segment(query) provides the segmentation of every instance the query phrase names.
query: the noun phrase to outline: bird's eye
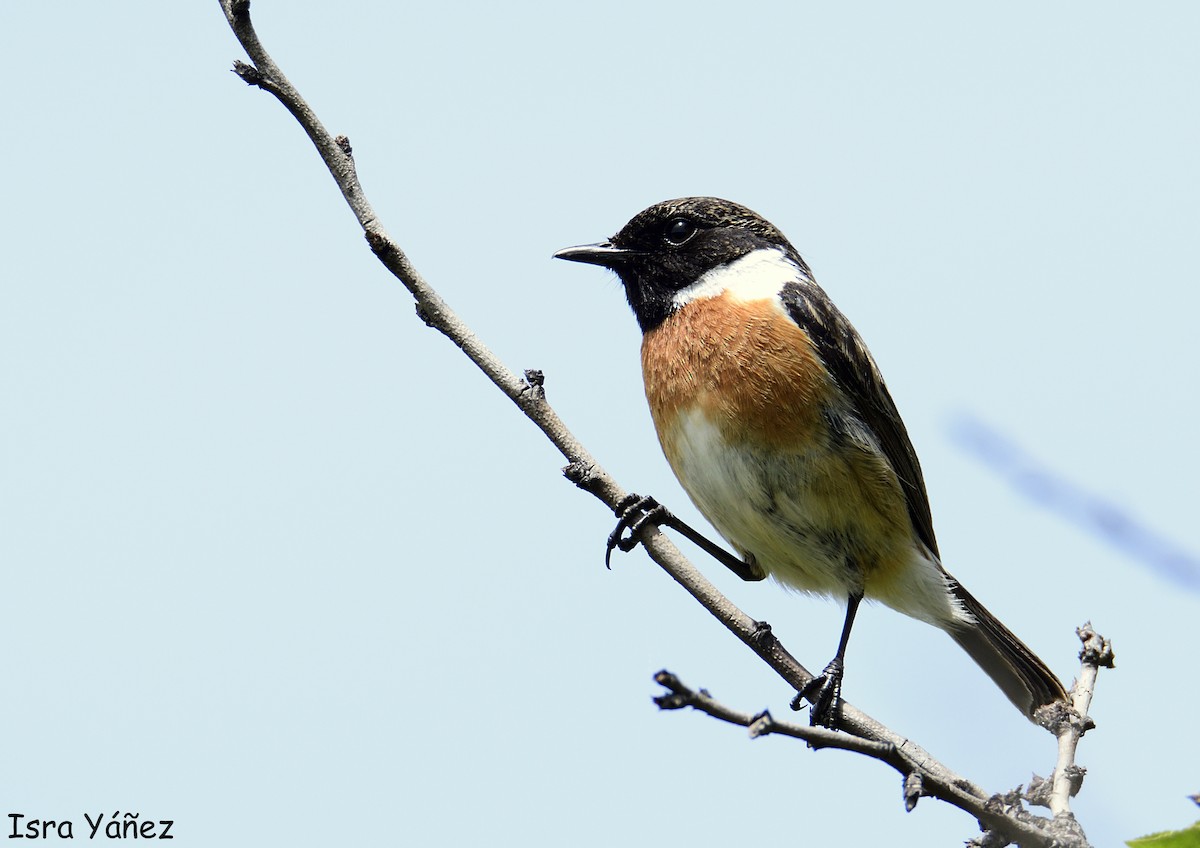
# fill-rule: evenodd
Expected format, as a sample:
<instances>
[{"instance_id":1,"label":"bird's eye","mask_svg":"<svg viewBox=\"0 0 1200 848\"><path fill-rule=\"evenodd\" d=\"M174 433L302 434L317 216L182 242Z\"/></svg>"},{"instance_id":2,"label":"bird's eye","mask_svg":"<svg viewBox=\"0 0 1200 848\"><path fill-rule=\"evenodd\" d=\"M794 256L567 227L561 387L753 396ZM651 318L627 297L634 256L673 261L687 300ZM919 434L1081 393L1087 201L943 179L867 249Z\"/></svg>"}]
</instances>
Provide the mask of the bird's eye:
<instances>
[{"instance_id":1,"label":"bird's eye","mask_svg":"<svg viewBox=\"0 0 1200 848\"><path fill-rule=\"evenodd\" d=\"M672 246L679 246L687 242L697 231L697 225L686 218L678 217L668 222L664 230L663 236L665 241Z\"/></svg>"}]
</instances>

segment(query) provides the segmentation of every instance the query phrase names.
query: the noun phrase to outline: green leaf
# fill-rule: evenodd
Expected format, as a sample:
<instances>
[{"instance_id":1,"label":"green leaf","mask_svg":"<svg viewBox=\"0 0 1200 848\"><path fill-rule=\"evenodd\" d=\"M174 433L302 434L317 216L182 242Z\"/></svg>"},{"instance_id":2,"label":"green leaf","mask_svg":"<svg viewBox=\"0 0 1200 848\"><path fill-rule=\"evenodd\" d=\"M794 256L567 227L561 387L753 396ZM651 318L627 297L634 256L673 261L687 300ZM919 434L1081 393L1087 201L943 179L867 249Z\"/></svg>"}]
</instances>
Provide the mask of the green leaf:
<instances>
[{"instance_id":1,"label":"green leaf","mask_svg":"<svg viewBox=\"0 0 1200 848\"><path fill-rule=\"evenodd\" d=\"M1126 843L1131 848L1200 848L1200 821L1185 830L1158 833L1131 840Z\"/></svg>"}]
</instances>

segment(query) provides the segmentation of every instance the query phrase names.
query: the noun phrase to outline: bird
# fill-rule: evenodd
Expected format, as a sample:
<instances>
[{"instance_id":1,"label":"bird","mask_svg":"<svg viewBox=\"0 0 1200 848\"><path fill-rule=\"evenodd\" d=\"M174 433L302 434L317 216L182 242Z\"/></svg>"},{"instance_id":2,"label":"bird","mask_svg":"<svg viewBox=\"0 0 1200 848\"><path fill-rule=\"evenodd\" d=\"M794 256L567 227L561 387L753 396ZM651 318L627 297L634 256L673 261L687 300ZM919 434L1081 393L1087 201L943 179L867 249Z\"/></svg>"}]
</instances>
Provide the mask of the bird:
<instances>
[{"instance_id":1,"label":"bird","mask_svg":"<svg viewBox=\"0 0 1200 848\"><path fill-rule=\"evenodd\" d=\"M616 273L642 333L641 361L645 392L657 435L668 463L697 509L736 553L704 537L651 498L631 496L618 505L619 522L608 543L630 551L644 522L678 528L746 580L771 578L788 588L845 602L846 615L834 659L795 696L793 709L811 701L811 724L837 726L847 645L860 602L867 598L946 631L1025 716L1035 721L1038 708L1066 700L1063 685L1045 663L942 567L922 470L906 429L874 359L853 326L818 285L808 264L778 228L745 206L715 197L686 197L657 203L642 211L607 241L561 249L554 258L604 267Z\"/></svg>"}]
</instances>

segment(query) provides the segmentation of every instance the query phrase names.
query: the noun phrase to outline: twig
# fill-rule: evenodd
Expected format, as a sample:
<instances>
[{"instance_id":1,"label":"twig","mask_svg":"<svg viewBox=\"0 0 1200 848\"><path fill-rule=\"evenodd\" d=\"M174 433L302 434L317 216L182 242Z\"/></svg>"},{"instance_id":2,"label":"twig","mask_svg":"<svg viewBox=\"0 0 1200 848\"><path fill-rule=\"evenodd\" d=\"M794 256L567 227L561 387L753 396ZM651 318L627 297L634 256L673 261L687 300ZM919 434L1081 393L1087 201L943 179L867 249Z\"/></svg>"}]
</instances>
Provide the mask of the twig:
<instances>
[{"instance_id":1,"label":"twig","mask_svg":"<svg viewBox=\"0 0 1200 848\"><path fill-rule=\"evenodd\" d=\"M1020 792L988 797L969 781L936 762L914 754L921 750L913 746L859 738L850 734L775 720L767 710L756 714L739 711L721 703L704 690L696 691L682 683L676 675L664 669L653 678L669 692L653 699L661 709L692 708L725 722L749 728L751 739L769 735L782 735L804 740L812 749L831 748L859 753L889 765L902 776L903 799L907 810L912 812L921 796L934 797L956 806L976 818L986 832L979 845L1000 846L1014 841L1019 845L1043 848L1088 845L1082 833L1064 835L1054 822L1034 815L1024 809Z\"/></svg>"},{"instance_id":2,"label":"twig","mask_svg":"<svg viewBox=\"0 0 1200 848\"><path fill-rule=\"evenodd\" d=\"M811 726L779 721L773 718L768 711L752 714L734 710L713 699L706 690L695 691L686 686L671 672L664 670L654 676L654 681L668 689L670 694L655 696L654 701L661 709L672 710L690 707L725 722L749 728L752 739L771 734L785 735L804 740L812 749L833 748L847 750L887 761L896 755L896 748L892 743L871 741L849 734Z\"/></svg>"},{"instance_id":3,"label":"twig","mask_svg":"<svg viewBox=\"0 0 1200 848\"><path fill-rule=\"evenodd\" d=\"M1089 621L1076 631L1083 646L1080 652L1081 673L1070 693L1071 701L1069 708L1063 705L1047 723L1058 738L1058 756L1055 769L1050 781L1036 781L1031 784L1029 795L1031 801L1048 807L1056 817L1071 816L1069 801L1079 790L1086 770L1076 764L1075 757L1080 738L1096 725L1088 714L1100 667L1114 668L1114 655L1110 642L1095 632Z\"/></svg>"},{"instance_id":4,"label":"twig","mask_svg":"<svg viewBox=\"0 0 1200 848\"><path fill-rule=\"evenodd\" d=\"M545 398L543 374L530 370L531 379L522 379L504 365L421 277L397 243L390 238L367 200L354 169L346 136L332 137L263 47L251 23L248 0L219 0L233 32L255 65L236 62L233 70L241 79L274 95L297 120L313 142L364 231L370 247L387 269L401 281L414 297L418 316L457 345L547 436L569 462L562 472L573 484L599 498L616 514L617 506L628 494L599 464L566 427ZM650 557L730 630L799 691L813 676L770 635L769 628L748 616L727 600L656 527L646 526L640 535ZM847 705L844 713L846 725L862 736L886 732L886 728Z\"/></svg>"},{"instance_id":5,"label":"twig","mask_svg":"<svg viewBox=\"0 0 1200 848\"><path fill-rule=\"evenodd\" d=\"M546 401L541 372L527 371L525 380L506 367L421 277L397 243L389 236L366 199L355 170L349 138L332 136L263 48L250 20L249 0L219 0L233 32L254 65L236 62L233 70L242 80L274 95L300 123L321 156L358 221L374 254L414 297L418 317L451 340L539 427L568 461L563 474L578 487L594 495L614 511L627 494L573 436ZM862 744L861 751L892 751L912 766L906 799L925 793L948 800L975 815L983 824L1027 846L1047 846L1051 844L1037 828L993 806L982 789L950 771L921 748L844 702L838 726L861 741L837 744L839 748ZM726 599L656 527L646 526L639 535L650 557L741 641L746 644L798 692L813 677L775 638L766 624L754 620ZM792 734L789 726L772 721L764 732Z\"/></svg>"},{"instance_id":6,"label":"twig","mask_svg":"<svg viewBox=\"0 0 1200 848\"><path fill-rule=\"evenodd\" d=\"M612 508L626 494L579 443L545 401L543 393L531 391L531 386L503 364L425 281L378 219L359 183L348 137L333 137L262 46L251 22L249 0L221 0L221 6L234 33L254 64L235 62L233 70L243 80L274 95L297 120L317 149L359 223L372 250L384 265L413 294L418 315L427 324L449 338L541 429L572 465L588 469L588 489Z\"/></svg>"},{"instance_id":7,"label":"twig","mask_svg":"<svg viewBox=\"0 0 1200 848\"><path fill-rule=\"evenodd\" d=\"M1084 770L1075 764L1075 755L1080 738L1095 725L1088 714L1100 666L1114 668L1114 656L1110 642L1096 633L1089 622L1076 631L1083 645L1080 654L1082 667L1080 676L1071 691L1073 717L1059 732L1059 756L1054 775L1049 807L1055 815L1069 812L1069 798L1077 794L1083 778Z\"/></svg>"}]
</instances>

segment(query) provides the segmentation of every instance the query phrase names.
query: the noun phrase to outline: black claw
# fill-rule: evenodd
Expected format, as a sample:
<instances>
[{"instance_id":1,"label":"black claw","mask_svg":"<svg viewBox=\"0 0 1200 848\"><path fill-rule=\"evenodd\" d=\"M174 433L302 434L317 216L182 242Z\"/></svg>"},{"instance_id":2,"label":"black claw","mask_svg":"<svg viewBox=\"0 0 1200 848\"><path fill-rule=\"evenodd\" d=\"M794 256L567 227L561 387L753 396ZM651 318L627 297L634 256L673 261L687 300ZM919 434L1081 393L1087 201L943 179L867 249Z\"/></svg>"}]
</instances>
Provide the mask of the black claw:
<instances>
[{"instance_id":1,"label":"black claw","mask_svg":"<svg viewBox=\"0 0 1200 848\"><path fill-rule=\"evenodd\" d=\"M617 503L615 510L615 514L622 517L636 503L643 500L643 497L635 493L628 494Z\"/></svg>"},{"instance_id":2,"label":"black claw","mask_svg":"<svg viewBox=\"0 0 1200 848\"><path fill-rule=\"evenodd\" d=\"M671 514L651 496L641 496L631 493L619 501L615 510L618 516L617 525L607 538L605 557L605 567L611 570L611 553L618 548L624 552L630 552L638 543L638 535L643 526L648 523L656 525L664 518Z\"/></svg>"},{"instance_id":3,"label":"black claw","mask_svg":"<svg viewBox=\"0 0 1200 848\"><path fill-rule=\"evenodd\" d=\"M841 689L843 670L842 663L835 658L825 669L822 674L814 678L792 699L791 706L794 711L802 708L804 700L808 700L812 705L810 716L810 725L835 729L842 702Z\"/></svg>"},{"instance_id":4,"label":"black claw","mask_svg":"<svg viewBox=\"0 0 1200 848\"><path fill-rule=\"evenodd\" d=\"M863 595L855 592L848 597L846 615L837 651L834 657L819 676L812 679L801 690L791 703L792 709L799 710L805 698L811 703L810 724L836 730L842 705L841 691L844 668L844 658L852 626Z\"/></svg>"},{"instance_id":5,"label":"black claw","mask_svg":"<svg viewBox=\"0 0 1200 848\"><path fill-rule=\"evenodd\" d=\"M620 534L624 529L619 523L618 526L609 536L607 540L604 560L606 569L611 570L611 553L618 546L620 539Z\"/></svg>"}]
</instances>

